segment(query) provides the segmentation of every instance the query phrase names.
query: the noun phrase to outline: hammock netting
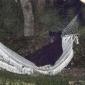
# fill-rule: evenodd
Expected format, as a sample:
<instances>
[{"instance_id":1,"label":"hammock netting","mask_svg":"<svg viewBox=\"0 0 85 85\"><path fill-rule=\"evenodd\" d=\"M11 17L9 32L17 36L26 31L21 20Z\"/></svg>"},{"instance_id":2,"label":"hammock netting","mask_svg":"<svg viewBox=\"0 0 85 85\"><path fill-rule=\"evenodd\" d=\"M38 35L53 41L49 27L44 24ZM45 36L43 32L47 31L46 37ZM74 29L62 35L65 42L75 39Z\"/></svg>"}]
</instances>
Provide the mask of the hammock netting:
<instances>
[{"instance_id":1,"label":"hammock netting","mask_svg":"<svg viewBox=\"0 0 85 85\"><path fill-rule=\"evenodd\" d=\"M79 23L78 20L78 15L76 15L72 20L64 29L62 32L56 32L58 33L54 32L50 33L49 32L50 36L54 36L54 42L49 44L46 46L42 47L42 49L40 49L30 56L28 57L30 58L26 59L10 49L1 43L0 44L0 68L3 69L4 69L11 72L21 74L28 74L30 75L35 73L35 72L48 75L54 75L62 71L63 68L67 66L73 57L73 44L75 41L78 45L79 41L78 43L78 35L77 37Z\"/></svg>"}]
</instances>

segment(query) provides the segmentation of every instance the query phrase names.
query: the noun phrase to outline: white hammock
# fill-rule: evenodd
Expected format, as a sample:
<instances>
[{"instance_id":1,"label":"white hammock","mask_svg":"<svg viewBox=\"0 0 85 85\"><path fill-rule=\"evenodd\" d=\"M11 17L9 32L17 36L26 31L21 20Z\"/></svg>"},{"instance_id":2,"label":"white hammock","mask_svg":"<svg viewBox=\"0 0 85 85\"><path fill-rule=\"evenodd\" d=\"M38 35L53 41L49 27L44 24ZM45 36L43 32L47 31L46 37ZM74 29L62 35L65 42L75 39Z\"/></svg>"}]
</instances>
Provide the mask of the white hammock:
<instances>
[{"instance_id":1,"label":"white hammock","mask_svg":"<svg viewBox=\"0 0 85 85\"><path fill-rule=\"evenodd\" d=\"M4 69L11 72L21 74L28 74L30 75L36 72L39 73L49 75L54 75L60 72L61 72L61 70L65 67L66 67L73 57L73 44L74 40L78 45L78 36L75 34L68 34L64 35L65 32L64 32L62 37L62 44L63 52L61 56L56 62L54 66L48 65L40 67L36 66L35 64L21 56L10 49L6 47L6 46L1 43L0 44L0 68ZM77 19L77 15L71 22L70 24ZM65 31L65 29L63 30Z\"/></svg>"}]
</instances>

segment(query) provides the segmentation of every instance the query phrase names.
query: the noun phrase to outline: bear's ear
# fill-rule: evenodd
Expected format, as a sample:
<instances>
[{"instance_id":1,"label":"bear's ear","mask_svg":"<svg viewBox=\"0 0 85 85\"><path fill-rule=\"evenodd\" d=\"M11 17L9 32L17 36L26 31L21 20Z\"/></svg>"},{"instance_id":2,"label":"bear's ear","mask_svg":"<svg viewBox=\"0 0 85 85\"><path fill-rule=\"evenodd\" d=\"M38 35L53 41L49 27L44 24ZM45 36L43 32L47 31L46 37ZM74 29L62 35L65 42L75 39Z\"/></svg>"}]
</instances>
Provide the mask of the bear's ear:
<instances>
[{"instance_id":1,"label":"bear's ear","mask_svg":"<svg viewBox=\"0 0 85 85\"><path fill-rule=\"evenodd\" d=\"M62 31L59 31L60 34L62 34Z\"/></svg>"},{"instance_id":2,"label":"bear's ear","mask_svg":"<svg viewBox=\"0 0 85 85\"><path fill-rule=\"evenodd\" d=\"M49 31L49 36L52 36L53 34L53 32L51 31Z\"/></svg>"},{"instance_id":3,"label":"bear's ear","mask_svg":"<svg viewBox=\"0 0 85 85\"><path fill-rule=\"evenodd\" d=\"M55 32L49 31L49 36L55 36L63 34L62 33L62 31Z\"/></svg>"},{"instance_id":4,"label":"bear's ear","mask_svg":"<svg viewBox=\"0 0 85 85\"><path fill-rule=\"evenodd\" d=\"M60 34L61 36L62 32L63 31L59 31L57 32L56 33L56 34Z\"/></svg>"}]
</instances>

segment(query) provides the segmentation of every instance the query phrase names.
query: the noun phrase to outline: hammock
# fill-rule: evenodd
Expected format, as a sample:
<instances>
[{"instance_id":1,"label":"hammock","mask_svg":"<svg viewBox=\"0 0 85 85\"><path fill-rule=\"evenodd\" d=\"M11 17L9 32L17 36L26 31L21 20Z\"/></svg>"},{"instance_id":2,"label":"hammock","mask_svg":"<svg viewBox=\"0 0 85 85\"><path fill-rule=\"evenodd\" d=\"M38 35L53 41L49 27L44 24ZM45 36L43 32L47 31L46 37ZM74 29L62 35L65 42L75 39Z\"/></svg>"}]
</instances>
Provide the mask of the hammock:
<instances>
[{"instance_id":1,"label":"hammock","mask_svg":"<svg viewBox=\"0 0 85 85\"><path fill-rule=\"evenodd\" d=\"M63 52L59 59L55 61L57 62L54 63L54 65L50 65L50 64L42 66L38 66L34 64L36 63L31 62L31 61L26 59L10 49L1 43L0 44L0 68L3 69L4 69L11 72L21 74L26 74L31 75L37 72L38 73L44 74L47 75L55 75L63 70L63 68L67 66L73 57L73 44L75 41L78 45L79 42L78 41L77 30L75 29L78 29L78 16L76 15L72 20L62 32L61 39L62 37L62 46Z\"/></svg>"}]
</instances>

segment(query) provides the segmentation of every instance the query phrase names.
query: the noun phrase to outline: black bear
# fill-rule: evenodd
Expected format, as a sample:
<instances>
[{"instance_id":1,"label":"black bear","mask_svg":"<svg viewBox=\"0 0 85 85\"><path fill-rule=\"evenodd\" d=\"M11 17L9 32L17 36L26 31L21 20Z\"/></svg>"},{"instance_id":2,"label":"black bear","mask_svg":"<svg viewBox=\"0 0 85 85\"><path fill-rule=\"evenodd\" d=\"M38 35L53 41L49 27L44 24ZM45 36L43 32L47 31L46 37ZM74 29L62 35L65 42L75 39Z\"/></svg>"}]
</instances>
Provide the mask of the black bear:
<instances>
[{"instance_id":1,"label":"black bear","mask_svg":"<svg viewBox=\"0 0 85 85\"><path fill-rule=\"evenodd\" d=\"M61 32L59 31L60 32L55 33L57 32L49 32L50 37L53 39L53 42L51 42L47 45L36 51L35 53L31 54L30 58L29 56L27 56L25 57L36 65L39 66L50 65L54 65L57 60L58 58L59 60L59 58L62 54L63 50L62 49L62 43Z\"/></svg>"}]
</instances>

